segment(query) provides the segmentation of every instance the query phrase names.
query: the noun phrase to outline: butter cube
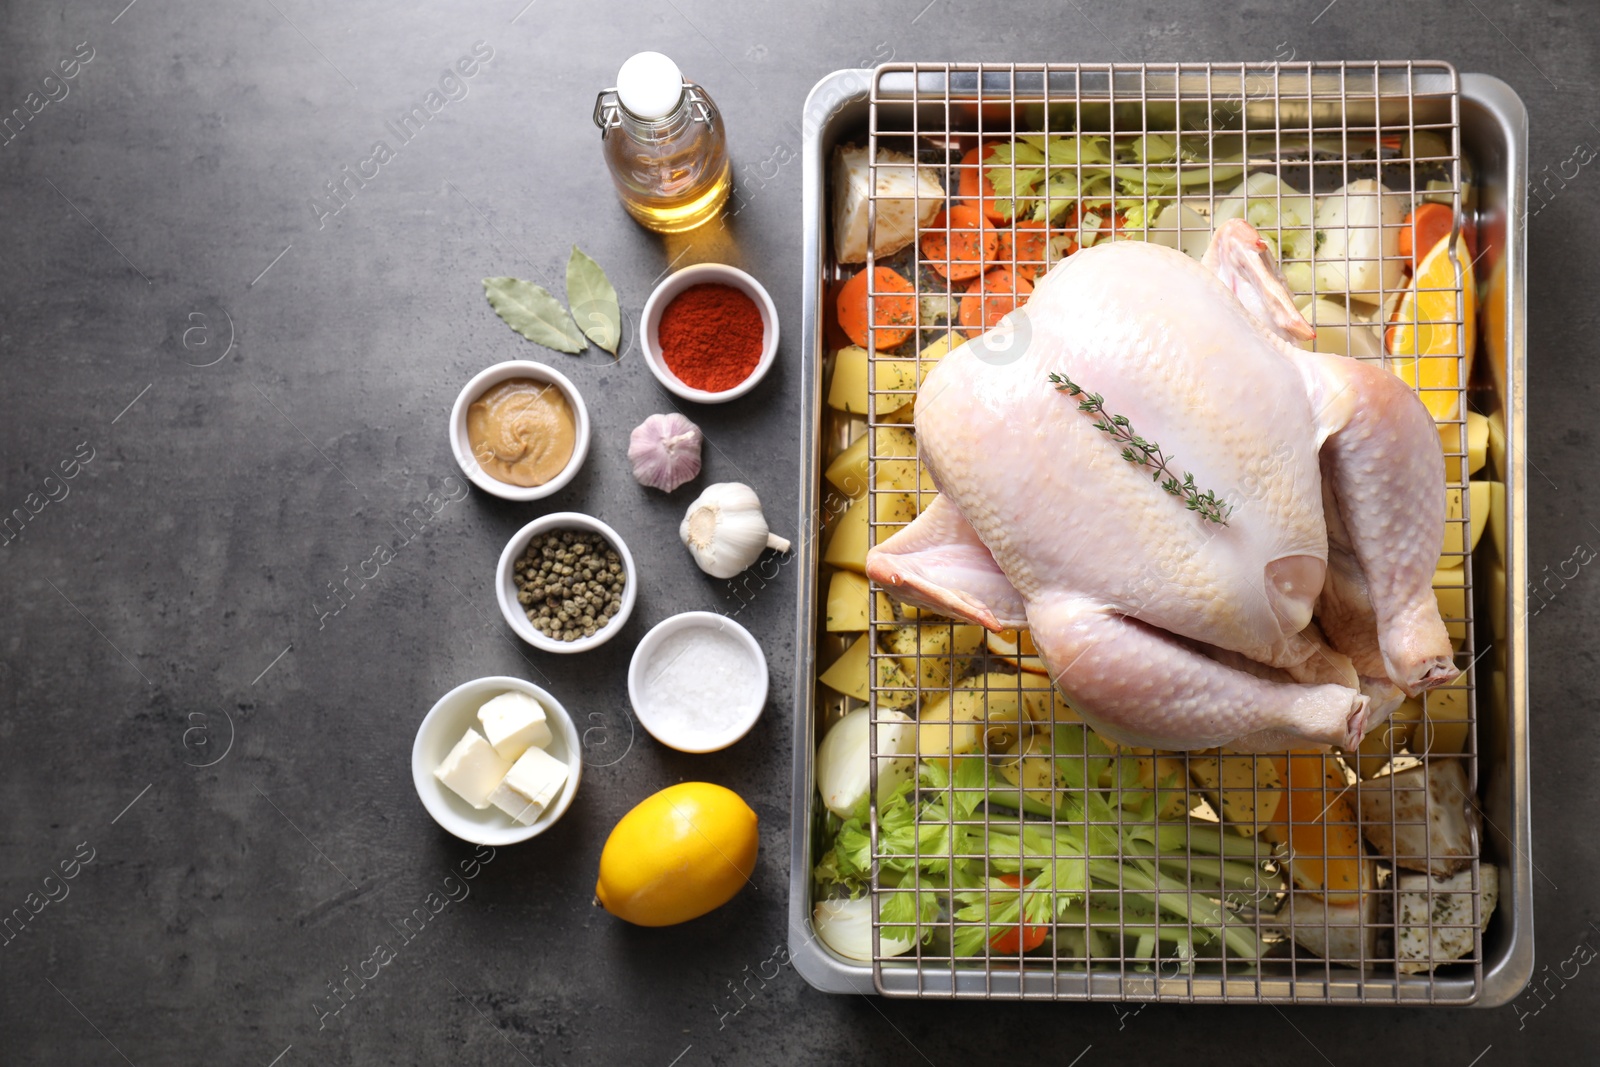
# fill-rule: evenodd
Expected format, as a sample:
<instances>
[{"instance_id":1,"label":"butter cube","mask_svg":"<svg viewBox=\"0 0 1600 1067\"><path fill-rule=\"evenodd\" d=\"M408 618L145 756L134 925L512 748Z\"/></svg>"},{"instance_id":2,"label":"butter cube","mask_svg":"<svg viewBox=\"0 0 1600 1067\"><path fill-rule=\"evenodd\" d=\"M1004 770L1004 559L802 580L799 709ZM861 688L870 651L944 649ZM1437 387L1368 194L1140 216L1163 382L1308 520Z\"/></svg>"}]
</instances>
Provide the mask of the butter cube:
<instances>
[{"instance_id":1,"label":"butter cube","mask_svg":"<svg viewBox=\"0 0 1600 1067\"><path fill-rule=\"evenodd\" d=\"M508 761L515 761L531 747L544 748L550 744L552 737L544 708L532 697L521 692L509 691L492 698L480 707L478 715L485 736L500 757Z\"/></svg>"},{"instance_id":2,"label":"butter cube","mask_svg":"<svg viewBox=\"0 0 1600 1067\"><path fill-rule=\"evenodd\" d=\"M489 798L511 769L511 763L500 756L484 737L470 727L466 733L434 771L435 777L477 810L489 807Z\"/></svg>"},{"instance_id":3,"label":"butter cube","mask_svg":"<svg viewBox=\"0 0 1600 1067\"><path fill-rule=\"evenodd\" d=\"M568 777L568 767L564 762L552 756L542 748L530 747L513 765L490 797L491 802L515 820L526 825L536 821L544 809L558 796Z\"/></svg>"}]
</instances>

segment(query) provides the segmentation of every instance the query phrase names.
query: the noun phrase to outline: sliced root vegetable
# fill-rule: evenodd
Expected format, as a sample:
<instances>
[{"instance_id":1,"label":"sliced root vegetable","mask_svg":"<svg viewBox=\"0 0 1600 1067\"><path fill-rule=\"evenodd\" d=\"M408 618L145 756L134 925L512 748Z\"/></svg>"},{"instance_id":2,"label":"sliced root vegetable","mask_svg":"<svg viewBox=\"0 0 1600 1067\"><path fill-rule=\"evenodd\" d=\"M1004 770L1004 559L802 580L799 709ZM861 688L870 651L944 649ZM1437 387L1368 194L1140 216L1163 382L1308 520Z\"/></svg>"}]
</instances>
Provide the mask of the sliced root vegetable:
<instances>
[{"instance_id":1,"label":"sliced root vegetable","mask_svg":"<svg viewBox=\"0 0 1600 1067\"><path fill-rule=\"evenodd\" d=\"M1038 724L1065 723L1084 725L1081 716L1066 701L1047 674L1024 671L1015 677L1023 692L1023 704L1025 712L1031 722Z\"/></svg>"},{"instance_id":2,"label":"sliced root vegetable","mask_svg":"<svg viewBox=\"0 0 1600 1067\"><path fill-rule=\"evenodd\" d=\"M1351 786L1347 783L1336 759L1319 751L1294 751L1274 758L1285 787L1274 821L1287 832L1288 864L1294 886L1324 896L1330 905L1356 903L1364 891L1360 836Z\"/></svg>"},{"instance_id":3,"label":"sliced root vegetable","mask_svg":"<svg viewBox=\"0 0 1600 1067\"><path fill-rule=\"evenodd\" d=\"M963 202L979 206L986 217L995 222L1005 222L1009 216L999 206L993 186L987 176L982 173L983 161L994 153L997 146L993 144L984 144L969 150L963 157L959 165L958 195Z\"/></svg>"},{"instance_id":4,"label":"sliced root vegetable","mask_svg":"<svg viewBox=\"0 0 1600 1067\"><path fill-rule=\"evenodd\" d=\"M1492 509L1492 482L1475 480L1469 482L1465 497L1462 489L1452 488L1446 489L1447 511L1444 544L1438 566L1443 569L1462 566L1462 557L1474 550L1489 522Z\"/></svg>"},{"instance_id":5,"label":"sliced root vegetable","mask_svg":"<svg viewBox=\"0 0 1600 1067\"><path fill-rule=\"evenodd\" d=\"M840 326L855 345L866 348L873 344L880 350L893 348L904 342L911 334L916 321L917 303L913 286L903 277L889 268L878 265L870 273L864 270L851 277L839 291L836 302L836 310ZM870 299L873 305L873 327L870 340L868 327L869 277L871 281Z\"/></svg>"},{"instance_id":6,"label":"sliced root vegetable","mask_svg":"<svg viewBox=\"0 0 1600 1067\"><path fill-rule=\"evenodd\" d=\"M994 327L1008 314L1025 303L1034 288L1027 279L1019 277L1009 268L1001 267L982 275L970 284L961 302L960 323L964 333L970 338L978 335Z\"/></svg>"},{"instance_id":7,"label":"sliced root vegetable","mask_svg":"<svg viewBox=\"0 0 1600 1067\"><path fill-rule=\"evenodd\" d=\"M1435 878L1445 878L1471 865L1472 842L1479 816L1470 804L1467 777L1461 760L1433 758L1420 765L1362 783L1358 788L1360 810L1367 840L1381 854L1403 869L1430 872Z\"/></svg>"},{"instance_id":8,"label":"sliced root vegetable","mask_svg":"<svg viewBox=\"0 0 1600 1067\"><path fill-rule=\"evenodd\" d=\"M936 217L923 233L921 247L924 262L941 275L953 281L969 280L983 273L996 259L1000 236L977 207L966 203L958 203Z\"/></svg>"},{"instance_id":9,"label":"sliced root vegetable","mask_svg":"<svg viewBox=\"0 0 1600 1067\"><path fill-rule=\"evenodd\" d=\"M1412 746L1416 752L1445 755L1458 754L1466 751L1471 723L1469 693L1465 685L1459 683L1453 686L1432 690L1424 695L1425 719L1414 728Z\"/></svg>"},{"instance_id":10,"label":"sliced root vegetable","mask_svg":"<svg viewBox=\"0 0 1600 1067\"><path fill-rule=\"evenodd\" d=\"M991 260L998 265L1011 268L1021 277L1031 281L1050 267L1048 244L1051 236L1044 220L1026 219L1017 222L1014 227L998 230L998 247Z\"/></svg>"}]
</instances>

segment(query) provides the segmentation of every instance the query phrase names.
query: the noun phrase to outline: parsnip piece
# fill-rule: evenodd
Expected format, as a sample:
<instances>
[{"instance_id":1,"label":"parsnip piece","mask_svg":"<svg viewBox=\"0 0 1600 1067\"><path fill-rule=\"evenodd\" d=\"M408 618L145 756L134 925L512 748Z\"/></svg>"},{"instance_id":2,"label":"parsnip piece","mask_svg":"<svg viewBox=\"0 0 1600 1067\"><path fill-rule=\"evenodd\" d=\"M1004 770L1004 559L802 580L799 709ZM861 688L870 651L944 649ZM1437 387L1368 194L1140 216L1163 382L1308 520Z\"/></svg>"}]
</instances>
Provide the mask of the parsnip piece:
<instances>
[{"instance_id":1,"label":"parsnip piece","mask_svg":"<svg viewBox=\"0 0 1600 1067\"><path fill-rule=\"evenodd\" d=\"M927 225L945 204L944 190L930 168L919 167L912 157L887 149L878 149L874 174L868 171L872 159L866 146L839 147L835 152L833 178L835 258L841 263L864 263L868 255L869 194L875 182L875 229L872 236L872 248L878 258L891 255L915 241L918 225Z\"/></svg>"},{"instance_id":2,"label":"parsnip piece","mask_svg":"<svg viewBox=\"0 0 1600 1067\"><path fill-rule=\"evenodd\" d=\"M1473 925L1472 873L1469 868L1441 881L1424 874L1404 874L1399 877L1396 925L1396 948L1399 972L1409 974L1427 972L1439 965L1471 955L1474 946ZM1485 929L1497 905L1499 885L1498 868L1483 862L1480 866L1478 930Z\"/></svg>"},{"instance_id":3,"label":"parsnip piece","mask_svg":"<svg viewBox=\"0 0 1600 1067\"><path fill-rule=\"evenodd\" d=\"M1365 836L1372 848L1404 869L1429 872L1441 879L1470 866L1474 831L1480 820L1468 802L1466 773L1459 759L1428 759L1423 765L1361 783L1358 794Z\"/></svg>"}]
</instances>

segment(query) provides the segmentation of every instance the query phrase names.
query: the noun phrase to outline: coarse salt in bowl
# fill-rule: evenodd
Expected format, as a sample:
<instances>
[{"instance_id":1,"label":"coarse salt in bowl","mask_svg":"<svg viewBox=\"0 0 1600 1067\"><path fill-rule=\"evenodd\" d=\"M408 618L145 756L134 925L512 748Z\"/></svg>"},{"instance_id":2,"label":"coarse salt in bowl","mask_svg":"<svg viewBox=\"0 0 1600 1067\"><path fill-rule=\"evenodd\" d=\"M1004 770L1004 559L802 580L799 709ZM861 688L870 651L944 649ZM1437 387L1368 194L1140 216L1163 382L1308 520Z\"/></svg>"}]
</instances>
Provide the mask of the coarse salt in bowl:
<instances>
[{"instance_id":1,"label":"coarse salt in bowl","mask_svg":"<svg viewBox=\"0 0 1600 1067\"><path fill-rule=\"evenodd\" d=\"M663 744L683 752L704 753L724 749L742 738L760 718L768 694L767 662L756 639L741 625L725 616L705 611L693 611L672 616L653 627L638 644L629 666L628 691L635 715L648 732Z\"/></svg>"},{"instance_id":2,"label":"coarse salt in bowl","mask_svg":"<svg viewBox=\"0 0 1600 1067\"><path fill-rule=\"evenodd\" d=\"M701 403L723 403L748 393L764 377L775 361L779 334L779 327L776 307L766 289L748 273L725 264L703 263L684 268L670 275L658 285L646 302L641 318L640 341L646 364L662 386L679 397ZM747 377L727 390L710 391L692 387L678 378L666 364L659 342L659 328L664 311L680 293L699 284L721 284L740 290L755 303L761 315L763 326L763 349L757 364Z\"/></svg>"}]
</instances>

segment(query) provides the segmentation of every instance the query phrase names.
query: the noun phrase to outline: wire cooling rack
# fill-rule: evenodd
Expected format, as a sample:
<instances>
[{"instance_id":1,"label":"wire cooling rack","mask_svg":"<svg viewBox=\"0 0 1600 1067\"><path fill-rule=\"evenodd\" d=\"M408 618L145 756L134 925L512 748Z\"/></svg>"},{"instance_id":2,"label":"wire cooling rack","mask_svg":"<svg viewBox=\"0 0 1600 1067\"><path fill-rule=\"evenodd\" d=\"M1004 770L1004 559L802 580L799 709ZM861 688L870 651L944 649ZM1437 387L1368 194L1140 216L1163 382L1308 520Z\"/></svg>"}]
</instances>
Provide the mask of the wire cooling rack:
<instances>
[{"instance_id":1,"label":"wire cooling rack","mask_svg":"<svg viewBox=\"0 0 1600 1067\"><path fill-rule=\"evenodd\" d=\"M1187 248L1208 236L1219 206L1249 173L1278 179L1263 186L1279 220L1297 195L1325 197L1363 177L1376 180L1410 204L1424 197L1452 209L1451 284L1433 288L1435 308L1413 330L1455 327L1456 347L1408 361L1368 352L1414 384L1437 417L1448 472L1449 529L1435 584L1463 673L1353 752L1314 756L1157 753L1103 746L1051 689L1023 634L985 635L975 627L872 604L873 794L888 757L877 744L902 716L916 716L914 756L945 771L910 795L921 823L911 835L872 812L874 983L886 995L999 998L1376 1003L1470 1003L1483 984L1482 924L1491 905L1475 829L1469 856L1437 856L1425 823L1477 809L1477 721L1466 393L1472 328L1462 290L1471 265L1455 254L1455 238L1473 210L1470 164L1461 157L1458 76L1447 63L1384 62L1323 64L1077 65L887 64L874 74L869 111L869 236L884 217L877 198L880 149L908 154L952 195L985 163L972 150L1027 134L1101 136L1110 147L1145 138L1146 158L1117 162L1114 184L1096 186L1093 166L1066 157L1042 161L1033 199L1015 210L1036 215L1043 240L1012 240L1000 257L1010 272L1041 271L1079 246L1133 236ZM911 283L918 308L909 340L878 351L877 302L897 295L869 284L869 527L875 544L905 525L933 492L904 440L927 346L952 330L968 286L984 303L980 330L1024 298L1015 282L949 283L930 266L919 236L907 250L885 260L869 255L866 271L885 265ZM1297 887L1287 857L1317 861L1351 832L1361 841L1357 891L1343 895ZM1312 279L1314 325L1334 327L1317 282L1324 240L1263 228L1286 270ZM1008 883L995 841L1047 860L1057 889L1082 878L1081 893L1026 892ZM1380 332L1395 325L1408 281L1386 261L1362 303ZM1407 974L1397 961L1396 942L1423 941L1424 971ZM1471 949L1442 963L1427 957L1446 938L1468 938ZM1454 882L1415 885L1414 869L1460 869ZM1284 792L1313 792L1320 816L1309 820ZM1067 795L1088 788L1101 799L1092 806L1061 807ZM1032 756L1043 737L1055 752L1044 772ZM1211 161L1237 155L1244 165L1222 177ZM1013 158L1010 189L1033 176ZM1175 173L1178 195L1151 195ZM1383 858L1371 839L1399 840ZM1432 973L1471 978L1447 988Z\"/></svg>"}]
</instances>

